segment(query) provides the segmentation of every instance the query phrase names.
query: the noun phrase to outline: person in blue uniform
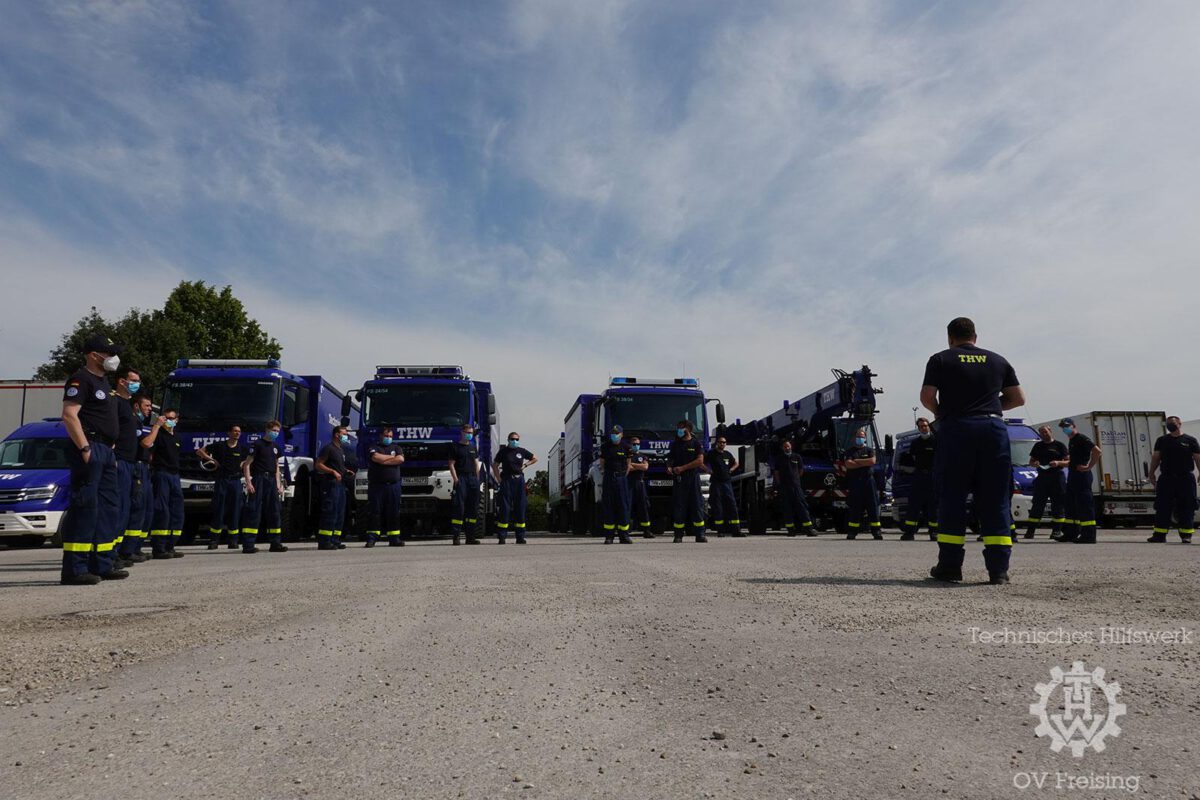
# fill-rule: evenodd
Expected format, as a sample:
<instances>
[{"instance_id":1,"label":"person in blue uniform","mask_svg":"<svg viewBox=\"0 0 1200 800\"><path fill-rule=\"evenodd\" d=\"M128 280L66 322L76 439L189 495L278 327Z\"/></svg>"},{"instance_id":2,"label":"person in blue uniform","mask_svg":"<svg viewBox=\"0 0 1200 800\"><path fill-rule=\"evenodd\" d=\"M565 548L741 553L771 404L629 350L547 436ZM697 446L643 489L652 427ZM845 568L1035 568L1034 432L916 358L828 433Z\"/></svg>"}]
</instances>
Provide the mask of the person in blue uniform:
<instances>
[{"instance_id":1,"label":"person in blue uniform","mask_svg":"<svg viewBox=\"0 0 1200 800\"><path fill-rule=\"evenodd\" d=\"M67 449L71 478L71 495L69 509L62 527L63 556L61 583L69 585L93 585L101 581L127 578L129 573L115 566L112 547L117 527L120 523L116 457L113 450L119 431L117 408L110 399L111 389L105 374L118 369L121 347L105 336L93 335L84 342L85 366L68 377L64 390L62 419L72 446Z\"/></svg>"},{"instance_id":2,"label":"person in blue uniform","mask_svg":"<svg viewBox=\"0 0 1200 800\"><path fill-rule=\"evenodd\" d=\"M860 428L855 433L851 446L846 449L842 462L844 467L848 493L847 502L847 539L854 540L861 529L864 516L874 539L881 540L882 538L878 499L878 490L873 472L876 461L874 450L867 445L867 436L865 428Z\"/></svg>"},{"instance_id":3,"label":"person in blue uniform","mask_svg":"<svg viewBox=\"0 0 1200 800\"><path fill-rule=\"evenodd\" d=\"M1182 431L1182 420L1177 416L1169 416L1166 421L1167 433L1156 440L1149 470L1150 480L1156 491L1154 534L1146 541L1157 543L1165 542L1173 521L1177 526L1182 543L1190 544L1194 533L1197 502L1197 483L1195 470L1200 469L1200 441Z\"/></svg>"},{"instance_id":4,"label":"person in blue uniform","mask_svg":"<svg viewBox=\"0 0 1200 800\"><path fill-rule=\"evenodd\" d=\"M967 496L971 495L984 539L984 560L991 584L1008 584L1012 543L1010 493L1012 480L1009 432L1001 414L1026 403L1013 366L1001 355L978 347L975 326L971 320L962 316L951 321L947 327L948 348L928 358L921 393L921 403L934 415L939 439L935 455L935 484L939 492L938 563L929 571L932 579L949 582L961 581L967 525Z\"/></svg>"},{"instance_id":5,"label":"person in blue uniform","mask_svg":"<svg viewBox=\"0 0 1200 800\"><path fill-rule=\"evenodd\" d=\"M181 444L173 432L178 423L178 410L173 408L165 408L153 424L151 432L142 442L151 448L151 475L155 504L151 535L153 558L159 559L178 558L184 555L176 549L184 524L184 502L179 474Z\"/></svg>"},{"instance_id":6,"label":"person in blue uniform","mask_svg":"<svg viewBox=\"0 0 1200 800\"><path fill-rule=\"evenodd\" d=\"M332 432L332 440L319 451L315 464L320 488L320 512L317 533L319 550L341 550L347 546L342 542L348 474L344 449L351 443L346 426L336 426Z\"/></svg>"},{"instance_id":7,"label":"person in blue uniform","mask_svg":"<svg viewBox=\"0 0 1200 800\"><path fill-rule=\"evenodd\" d=\"M153 526L153 497L149 467L150 451L144 444L152 429L150 418L152 411L151 397L138 393L131 402L137 424L137 455L134 467L134 478L132 487L130 515L123 548L126 553L125 557L135 563L142 563L150 558L141 551Z\"/></svg>"},{"instance_id":8,"label":"person in blue uniform","mask_svg":"<svg viewBox=\"0 0 1200 800\"><path fill-rule=\"evenodd\" d=\"M242 479L242 463L249 453L241 441L242 432L239 425L233 424L227 429L227 439L197 449L198 458L215 469L213 496L210 507L210 520L209 524L210 540L207 549L217 549L221 540L225 540L230 549L238 547L239 529L244 493Z\"/></svg>"},{"instance_id":9,"label":"person in blue uniform","mask_svg":"<svg viewBox=\"0 0 1200 800\"><path fill-rule=\"evenodd\" d=\"M370 519L365 547L372 547L386 535L390 546L402 546L404 542L401 536L400 513L402 494L401 466L405 460L401 446L395 442L393 427L383 427L379 442L367 448L368 468L368 502Z\"/></svg>"},{"instance_id":10,"label":"person in blue uniform","mask_svg":"<svg viewBox=\"0 0 1200 800\"><path fill-rule=\"evenodd\" d=\"M693 424L687 420L680 420L677 424L676 437L671 443L668 455L667 474L673 478L673 513L674 543L682 543L685 529L690 525L697 543L706 542L700 472L704 468L705 452L702 444L695 438Z\"/></svg>"},{"instance_id":11,"label":"person in blue uniform","mask_svg":"<svg viewBox=\"0 0 1200 800\"><path fill-rule=\"evenodd\" d=\"M507 447L500 448L494 459L493 474L499 485L498 532L498 543L504 545L510 528L514 531L517 544L526 544L526 511L527 499L525 485L524 470L539 461L534 454L520 446L520 436L516 431L508 434Z\"/></svg>"},{"instance_id":12,"label":"person in blue uniform","mask_svg":"<svg viewBox=\"0 0 1200 800\"><path fill-rule=\"evenodd\" d=\"M132 556L140 520L139 516L137 525L132 524L133 502L139 452L137 429L139 425L132 403L133 395L139 391L141 383L139 373L131 367L122 366L117 373L116 388L109 398L117 406L118 424L118 437L113 449L117 460L118 497L119 503L116 532L113 549L114 563L117 568L126 568L139 561Z\"/></svg>"},{"instance_id":13,"label":"person in blue uniform","mask_svg":"<svg viewBox=\"0 0 1200 800\"><path fill-rule=\"evenodd\" d=\"M1101 454L1101 449L1088 437L1080 432L1073 419L1065 418L1058 423L1064 435L1068 437L1067 449L1069 462L1064 503L1066 517L1063 534L1058 541L1080 543L1096 543L1096 524L1093 491L1093 470Z\"/></svg>"},{"instance_id":14,"label":"person in blue uniform","mask_svg":"<svg viewBox=\"0 0 1200 800\"><path fill-rule=\"evenodd\" d=\"M714 447L705 455L706 465L710 473L709 498L709 507L711 522L719 537L727 535L736 537L745 536L741 531L740 515L732 484L732 476L739 466L737 460L727 449L727 440L722 436L717 436Z\"/></svg>"},{"instance_id":15,"label":"person in blue uniform","mask_svg":"<svg viewBox=\"0 0 1200 800\"><path fill-rule=\"evenodd\" d=\"M1065 522L1063 505L1066 482L1065 468L1069 465L1067 446L1054 439L1050 426L1043 426L1038 430L1040 439L1031 449L1029 465L1038 471L1033 483L1033 497L1024 539L1033 539L1038 526L1048 520L1051 524L1051 538L1058 539L1062 537L1062 527ZM1049 518L1045 517L1047 502L1049 502Z\"/></svg>"},{"instance_id":16,"label":"person in blue uniform","mask_svg":"<svg viewBox=\"0 0 1200 800\"><path fill-rule=\"evenodd\" d=\"M773 464L773 484L780 502L785 534L793 537L797 535L797 528L803 530L808 537L817 536L807 504L802 482L804 467L802 457L794 451L791 440L783 440Z\"/></svg>"},{"instance_id":17,"label":"person in blue uniform","mask_svg":"<svg viewBox=\"0 0 1200 800\"><path fill-rule=\"evenodd\" d=\"M901 540L914 540L922 524L928 527L930 540L935 540L937 528L937 498L933 483L933 471L936 447L936 437L933 433L928 419L921 417L916 420L918 435L912 441L907 452L901 457L898 468L910 474L910 491L905 511Z\"/></svg>"},{"instance_id":18,"label":"person in blue uniform","mask_svg":"<svg viewBox=\"0 0 1200 800\"><path fill-rule=\"evenodd\" d=\"M604 544L611 545L617 535L622 544L631 544L630 529L630 518L631 502L628 479L630 471L630 452L625 442L621 426L615 424L600 448L600 464L602 475L601 500L601 519L605 537Z\"/></svg>"},{"instance_id":19,"label":"person in blue uniform","mask_svg":"<svg viewBox=\"0 0 1200 800\"><path fill-rule=\"evenodd\" d=\"M248 554L258 553L256 544L260 530L268 535L270 552L285 552L289 549L282 544L282 499L284 487L281 469L282 446L279 442L281 423L275 419L266 424L262 436L250 445L248 456L242 464L242 475L246 493L243 505L240 532L242 552Z\"/></svg>"},{"instance_id":20,"label":"person in blue uniform","mask_svg":"<svg viewBox=\"0 0 1200 800\"><path fill-rule=\"evenodd\" d=\"M459 546L465 529L466 545L480 545L478 533L478 519L481 497L481 464L473 427L467 423L460 428L460 440L453 445L448 463L453 483L452 536L452 545Z\"/></svg>"},{"instance_id":21,"label":"person in blue uniform","mask_svg":"<svg viewBox=\"0 0 1200 800\"><path fill-rule=\"evenodd\" d=\"M640 529L644 538L657 538L652 529L649 499L645 480L649 467L649 456L641 451L641 442L637 435L626 436L629 453L630 470L627 478L630 496L630 512L631 527L635 525Z\"/></svg>"}]
</instances>

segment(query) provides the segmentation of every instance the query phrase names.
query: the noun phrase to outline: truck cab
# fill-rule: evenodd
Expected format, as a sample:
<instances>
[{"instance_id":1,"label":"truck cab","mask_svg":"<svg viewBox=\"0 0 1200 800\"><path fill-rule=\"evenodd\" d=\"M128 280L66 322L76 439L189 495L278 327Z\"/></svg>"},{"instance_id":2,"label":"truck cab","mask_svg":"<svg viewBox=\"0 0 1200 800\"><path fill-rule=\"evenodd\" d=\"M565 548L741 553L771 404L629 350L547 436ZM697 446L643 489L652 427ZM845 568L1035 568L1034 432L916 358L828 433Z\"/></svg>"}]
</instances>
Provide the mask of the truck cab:
<instances>
[{"instance_id":1,"label":"truck cab","mask_svg":"<svg viewBox=\"0 0 1200 800\"><path fill-rule=\"evenodd\" d=\"M47 418L41 421L22 425L0 443L0 542L25 546L38 546L58 536L70 499L70 476L68 453L73 446L60 418Z\"/></svg>"},{"instance_id":2,"label":"truck cab","mask_svg":"<svg viewBox=\"0 0 1200 800\"><path fill-rule=\"evenodd\" d=\"M283 370L279 360L181 359L165 380L161 394L161 408L177 408L181 419L175 431L181 443L180 476L185 502L185 540L190 540L198 529L205 530L214 486L213 466L201 462L196 449L224 440L232 423L242 427L242 441L249 445L261 438L267 421L278 420L282 425L283 468L287 484L284 500L285 531L291 538L310 534L315 523L316 507L313 464L319 449L329 442L341 415L344 395L319 376L302 376ZM357 423L358 409L353 404L348 413Z\"/></svg>"},{"instance_id":3,"label":"truck cab","mask_svg":"<svg viewBox=\"0 0 1200 800\"><path fill-rule=\"evenodd\" d=\"M710 445L710 429L706 404L715 403L718 422L724 422L724 408L718 399L705 397L696 378L654 378L615 377L601 394L580 394L565 418L566 428L550 459L551 479L551 526L560 530L573 530L578 533L596 533L603 484L599 461L602 438L614 425L621 425L626 435L637 435L641 441L641 452L649 457L649 468L644 478L651 507L652 529L658 532L669 526L673 481L666 473L669 446L674 439L677 421L685 419L693 423L694 435L707 452ZM701 473L702 493L707 496L709 475Z\"/></svg>"},{"instance_id":4,"label":"truck cab","mask_svg":"<svg viewBox=\"0 0 1200 800\"><path fill-rule=\"evenodd\" d=\"M352 394L362 405L361 422L358 431L358 455L360 467L355 483L355 498L365 504L368 489L367 448L379 442L383 426L392 427L405 457L401 470L403 499L400 512L410 532L448 534L453 495L453 483L448 466L454 444L459 441L462 425L469 424L476 428L480 459L486 467L494 456L495 426L497 422L496 401L490 383L472 379L460 365L378 365L373 378ZM484 520L490 514L492 503L491 491L484 491L483 510Z\"/></svg>"}]
</instances>

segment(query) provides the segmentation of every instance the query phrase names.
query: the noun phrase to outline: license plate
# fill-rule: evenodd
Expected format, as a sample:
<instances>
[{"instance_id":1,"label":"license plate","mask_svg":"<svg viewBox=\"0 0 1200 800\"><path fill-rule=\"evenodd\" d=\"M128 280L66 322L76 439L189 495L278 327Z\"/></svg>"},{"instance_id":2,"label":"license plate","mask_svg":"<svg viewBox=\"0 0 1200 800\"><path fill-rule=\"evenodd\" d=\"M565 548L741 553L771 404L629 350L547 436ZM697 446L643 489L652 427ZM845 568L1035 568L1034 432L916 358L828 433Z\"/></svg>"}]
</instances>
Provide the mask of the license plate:
<instances>
[{"instance_id":1,"label":"license plate","mask_svg":"<svg viewBox=\"0 0 1200 800\"><path fill-rule=\"evenodd\" d=\"M428 485L432 482L432 478L420 476L414 477L404 477L402 480L402 485Z\"/></svg>"},{"instance_id":2,"label":"license plate","mask_svg":"<svg viewBox=\"0 0 1200 800\"><path fill-rule=\"evenodd\" d=\"M673 485L673 481L669 480L650 480L648 485L655 487L664 487Z\"/></svg>"},{"instance_id":3,"label":"license plate","mask_svg":"<svg viewBox=\"0 0 1200 800\"><path fill-rule=\"evenodd\" d=\"M215 483L197 483L190 486L191 490L195 492L213 492L215 489Z\"/></svg>"}]
</instances>

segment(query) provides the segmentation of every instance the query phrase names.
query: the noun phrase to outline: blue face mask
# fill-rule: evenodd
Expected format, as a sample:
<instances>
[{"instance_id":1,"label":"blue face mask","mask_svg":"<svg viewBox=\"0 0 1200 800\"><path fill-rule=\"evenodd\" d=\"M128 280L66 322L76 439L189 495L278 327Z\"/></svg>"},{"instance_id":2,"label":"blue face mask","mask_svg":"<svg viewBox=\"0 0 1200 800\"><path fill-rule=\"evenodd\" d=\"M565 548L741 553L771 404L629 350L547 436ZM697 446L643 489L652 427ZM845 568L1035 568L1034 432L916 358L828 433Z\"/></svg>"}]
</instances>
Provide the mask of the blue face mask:
<instances>
[{"instance_id":1,"label":"blue face mask","mask_svg":"<svg viewBox=\"0 0 1200 800\"><path fill-rule=\"evenodd\" d=\"M686 432L685 428L680 427L676 429L677 437L681 438L685 436Z\"/></svg>"},{"instance_id":2,"label":"blue face mask","mask_svg":"<svg viewBox=\"0 0 1200 800\"><path fill-rule=\"evenodd\" d=\"M1069 437L1072 433L1074 429L1069 427L1065 427L1061 429L1064 435Z\"/></svg>"},{"instance_id":3,"label":"blue face mask","mask_svg":"<svg viewBox=\"0 0 1200 800\"><path fill-rule=\"evenodd\" d=\"M632 452L636 452L635 453L640 451L640 444L635 444L631 446L631 447Z\"/></svg>"},{"instance_id":4,"label":"blue face mask","mask_svg":"<svg viewBox=\"0 0 1200 800\"><path fill-rule=\"evenodd\" d=\"M264 438L268 441L275 441L278 437L278 431L272 430L264 433Z\"/></svg>"},{"instance_id":5,"label":"blue face mask","mask_svg":"<svg viewBox=\"0 0 1200 800\"><path fill-rule=\"evenodd\" d=\"M141 386L140 382L134 381L136 382L130 382L127 384L127 388L130 394L137 394Z\"/></svg>"},{"instance_id":6,"label":"blue face mask","mask_svg":"<svg viewBox=\"0 0 1200 800\"><path fill-rule=\"evenodd\" d=\"M350 441L349 435L344 434L339 437L340 442L343 444L348 444Z\"/></svg>"},{"instance_id":7,"label":"blue face mask","mask_svg":"<svg viewBox=\"0 0 1200 800\"><path fill-rule=\"evenodd\" d=\"M518 448L520 445L520 440L516 439L510 439L508 442L508 446L511 448Z\"/></svg>"},{"instance_id":8,"label":"blue face mask","mask_svg":"<svg viewBox=\"0 0 1200 800\"><path fill-rule=\"evenodd\" d=\"M861 446L865 445L866 441L865 437L855 437L854 442L857 446Z\"/></svg>"},{"instance_id":9,"label":"blue face mask","mask_svg":"<svg viewBox=\"0 0 1200 800\"><path fill-rule=\"evenodd\" d=\"M610 441L614 443L619 443L621 439L621 434L610 434Z\"/></svg>"},{"instance_id":10,"label":"blue face mask","mask_svg":"<svg viewBox=\"0 0 1200 800\"><path fill-rule=\"evenodd\" d=\"M463 433L461 437L462 441L467 444L471 443L473 439L473 434L469 433Z\"/></svg>"},{"instance_id":11,"label":"blue face mask","mask_svg":"<svg viewBox=\"0 0 1200 800\"><path fill-rule=\"evenodd\" d=\"M391 445L393 441L393 437L381 437L382 444L387 445Z\"/></svg>"},{"instance_id":12,"label":"blue face mask","mask_svg":"<svg viewBox=\"0 0 1200 800\"><path fill-rule=\"evenodd\" d=\"M174 429L177 423L177 419L165 419L164 424L168 429Z\"/></svg>"}]
</instances>

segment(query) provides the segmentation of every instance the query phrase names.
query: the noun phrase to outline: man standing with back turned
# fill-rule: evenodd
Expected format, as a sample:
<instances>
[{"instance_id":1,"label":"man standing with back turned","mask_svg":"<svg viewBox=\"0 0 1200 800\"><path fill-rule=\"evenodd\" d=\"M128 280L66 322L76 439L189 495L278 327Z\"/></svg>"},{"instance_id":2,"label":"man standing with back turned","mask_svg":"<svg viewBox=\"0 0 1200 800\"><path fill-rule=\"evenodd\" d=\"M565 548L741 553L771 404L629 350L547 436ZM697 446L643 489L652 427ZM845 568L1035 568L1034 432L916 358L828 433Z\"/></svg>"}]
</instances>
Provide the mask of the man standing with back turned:
<instances>
[{"instance_id":1,"label":"man standing with back turned","mask_svg":"<svg viewBox=\"0 0 1200 800\"><path fill-rule=\"evenodd\" d=\"M936 417L939 441L935 457L935 483L939 490L939 559L929 573L936 581L961 582L967 522L967 495L973 495L974 510L983 533L984 559L991 584L1007 584L1012 544L1009 489L1012 478L1009 434L1001 413L1025 404L1025 396L1012 366L1001 355L977 347L975 325L968 317L952 319L947 328L949 348L929 357L921 392L921 402Z\"/></svg>"}]
</instances>

